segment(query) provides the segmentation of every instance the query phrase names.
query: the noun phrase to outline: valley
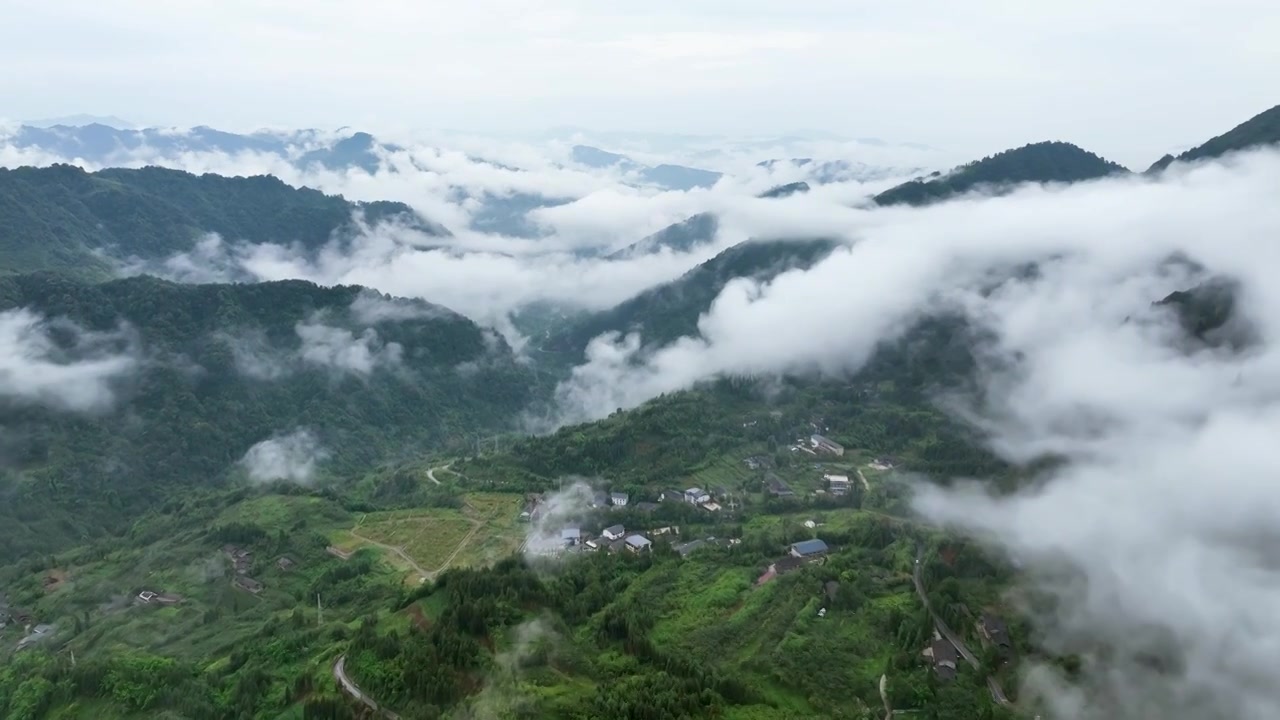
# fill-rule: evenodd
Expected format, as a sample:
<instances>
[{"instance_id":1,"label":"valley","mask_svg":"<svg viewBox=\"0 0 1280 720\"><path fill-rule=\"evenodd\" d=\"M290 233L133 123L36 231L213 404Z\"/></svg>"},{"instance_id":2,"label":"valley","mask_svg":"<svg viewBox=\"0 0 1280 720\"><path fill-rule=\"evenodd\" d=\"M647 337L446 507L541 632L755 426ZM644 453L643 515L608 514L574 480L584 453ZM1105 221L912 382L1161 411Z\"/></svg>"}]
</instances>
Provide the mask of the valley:
<instances>
[{"instance_id":1,"label":"valley","mask_svg":"<svg viewBox=\"0 0 1280 720\"><path fill-rule=\"evenodd\" d=\"M1129 532L1134 517L1184 525L1213 549L1223 526L1189 522L1206 497L1132 484L1189 470L1199 480L1220 447L1268 426L1272 326L1253 265L1228 259L1202 228L1226 215L1252 224L1222 231L1227 243L1271 236L1274 214L1235 212L1265 196L1279 138L1272 110L1140 176L1067 142L1034 143L875 192L796 181L763 189L727 174L569 145L574 162L646 185L630 202L662 202L668 228L581 247L555 233L549 208L511 191L512 223L535 229L516 239L438 224L408 202L352 201L264 176L228 177L157 168L85 170L64 163L0 171L0 718L23 720L494 718L1003 720L1058 717L1077 686L1102 708L1125 707L1107 671L1166 687L1199 646L1126 580L1167 581L1152 546L1168 528ZM644 287L619 302L570 303L545 286L528 301L471 318L422 288L464 288L472 298L503 290L499 262L533 266L549 255L569 269L531 277L598 288L634 281ZM306 160L270 136L206 136L217 147L241 142L302 167L378 174L400 147L358 135ZM297 257L351 284L279 278ZM212 233L233 249L212 268L197 251ZM1121 611L1113 620L1078 588L1093 587ZM69 140L25 131L21 150ZM113 142L161 143L161 134L119 132ZM1258 498L1234 516L1263 523ZM543 230L555 249L529 249ZM1212 502L1250 497L1245 486Z\"/></svg>"}]
</instances>

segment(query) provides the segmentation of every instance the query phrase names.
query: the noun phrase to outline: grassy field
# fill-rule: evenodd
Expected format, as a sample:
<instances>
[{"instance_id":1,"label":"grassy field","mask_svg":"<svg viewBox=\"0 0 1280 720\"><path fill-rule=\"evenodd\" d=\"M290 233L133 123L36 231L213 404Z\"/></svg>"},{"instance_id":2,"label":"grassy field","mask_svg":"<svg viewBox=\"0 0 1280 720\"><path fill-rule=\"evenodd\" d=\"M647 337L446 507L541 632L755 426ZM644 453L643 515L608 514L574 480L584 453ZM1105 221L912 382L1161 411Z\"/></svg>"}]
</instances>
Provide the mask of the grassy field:
<instances>
[{"instance_id":1,"label":"grassy field","mask_svg":"<svg viewBox=\"0 0 1280 720\"><path fill-rule=\"evenodd\" d=\"M386 561L408 572L418 572L398 554L375 544L397 548L428 574L438 573L449 567L490 564L518 550L524 539L517 517L523 500L520 495L501 493L471 493L464 496L462 509L430 508L371 513L359 517L353 527L335 532L332 538L334 546L347 551L369 546L380 552Z\"/></svg>"}]
</instances>

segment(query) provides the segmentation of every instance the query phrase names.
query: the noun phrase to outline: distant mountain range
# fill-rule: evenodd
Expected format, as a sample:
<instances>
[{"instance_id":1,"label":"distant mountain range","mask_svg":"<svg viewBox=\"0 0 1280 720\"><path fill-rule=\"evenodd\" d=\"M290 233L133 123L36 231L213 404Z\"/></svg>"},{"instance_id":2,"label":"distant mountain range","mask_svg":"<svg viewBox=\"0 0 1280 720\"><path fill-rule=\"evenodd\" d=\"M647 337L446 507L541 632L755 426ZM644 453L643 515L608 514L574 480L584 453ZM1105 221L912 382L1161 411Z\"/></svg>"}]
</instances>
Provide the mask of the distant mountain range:
<instances>
[{"instance_id":1,"label":"distant mountain range","mask_svg":"<svg viewBox=\"0 0 1280 720\"><path fill-rule=\"evenodd\" d=\"M215 232L229 242L295 244L313 250L355 232L351 217L358 212L370 223L394 219L431 235L448 235L448 231L417 216L406 204L391 202L352 202L311 189L291 187L273 176L230 177L199 175L156 167L137 169L109 169L91 173L71 165L56 165L43 168L0 169L0 275L55 270L82 277L100 278L112 275L124 260L158 260L192 249L200 237Z\"/></svg>"},{"instance_id":2,"label":"distant mountain range","mask_svg":"<svg viewBox=\"0 0 1280 720\"><path fill-rule=\"evenodd\" d=\"M871 165L859 162L846 160L835 160L821 161L810 158L791 158L789 159L771 159L757 163L758 167L774 171L791 170L805 178L809 182L820 185L841 182L871 182L907 176L924 171L922 167L899 168Z\"/></svg>"},{"instance_id":3,"label":"distant mountain range","mask_svg":"<svg viewBox=\"0 0 1280 720\"><path fill-rule=\"evenodd\" d=\"M722 177L722 173L671 164L662 164L655 166L647 166L636 162L627 156L584 145L577 145L572 148L571 157L574 162L595 169L614 169L636 176L641 183L660 187L670 190L686 190L711 187Z\"/></svg>"}]
</instances>

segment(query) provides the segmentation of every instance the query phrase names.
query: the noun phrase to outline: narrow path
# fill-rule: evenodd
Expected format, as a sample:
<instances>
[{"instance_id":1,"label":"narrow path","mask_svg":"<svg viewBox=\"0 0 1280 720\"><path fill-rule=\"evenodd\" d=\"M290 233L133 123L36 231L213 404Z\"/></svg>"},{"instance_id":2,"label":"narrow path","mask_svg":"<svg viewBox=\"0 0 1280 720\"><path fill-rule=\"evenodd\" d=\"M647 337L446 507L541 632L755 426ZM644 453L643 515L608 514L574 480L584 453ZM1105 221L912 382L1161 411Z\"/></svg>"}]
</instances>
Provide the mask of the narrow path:
<instances>
[{"instance_id":1,"label":"narrow path","mask_svg":"<svg viewBox=\"0 0 1280 720\"><path fill-rule=\"evenodd\" d=\"M887 674L882 674L879 683L879 691L885 710L885 720L892 720L893 712L891 704L888 696L887 687Z\"/></svg>"},{"instance_id":2,"label":"narrow path","mask_svg":"<svg viewBox=\"0 0 1280 720\"><path fill-rule=\"evenodd\" d=\"M960 638L934 610L929 602L922 578L923 547L918 547L913 572L913 582L917 593L926 609L929 613L939 634L954 646L957 651L969 665L976 670L980 670L981 664L977 656L973 654ZM993 698L997 704L1007 707L1011 707L1012 703L1007 697L1002 687L994 677L989 675L986 683Z\"/></svg>"},{"instance_id":3,"label":"narrow path","mask_svg":"<svg viewBox=\"0 0 1280 720\"><path fill-rule=\"evenodd\" d=\"M341 655L336 661L333 670L334 677L345 692L356 700L378 713L389 720L400 720L400 716L388 709L383 708L369 696L363 693L355 683L347 675L345 667L345 655Z\"/></svg>"},{"instance_id":4,"label":"narrow path","mask_svg":"<svg viewBox=\"0 0 1280 720\"><path fill-rule=\"evenodd\" d=\"M865 491L869 492L870 490L869 482L863 473L861 468L855 468L855 471L858 478L863 486Z\"/></svg>"},{"instance_id":5,"label":"narrow path","mask_svg":"<svg viewBox=\"0 0 1280 720\"><path fill-rule=\"evenodd\" d=\"M372 545L392 552L401 558L413 568L420 576L423 582L430 578L434 577L434 573L427 571L416 563L402 548L385 544L371 539L358 533L356 529L350 531L352 536Z\"/></svg>"}]
</instances>

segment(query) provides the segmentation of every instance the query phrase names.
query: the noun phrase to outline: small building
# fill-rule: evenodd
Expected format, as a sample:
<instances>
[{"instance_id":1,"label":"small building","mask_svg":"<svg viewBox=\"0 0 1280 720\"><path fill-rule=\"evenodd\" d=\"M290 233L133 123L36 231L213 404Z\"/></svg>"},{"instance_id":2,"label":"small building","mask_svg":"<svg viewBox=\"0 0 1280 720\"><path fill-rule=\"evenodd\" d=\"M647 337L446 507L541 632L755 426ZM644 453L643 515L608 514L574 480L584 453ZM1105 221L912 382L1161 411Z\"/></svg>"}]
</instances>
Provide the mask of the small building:
<instances>
[{"instance_id":1,"label":"small building","mask_svg":"<svg viewBox=\"0 0 1280 720\"><path fill-rule=\"evenodd\" d=\"M53 634L56 628L52 625L46 624L38 624L31 629L28 635L21 639L18 643L16 649L20 651L40 641Z\"/></svg>"},{"instance_id":2,"label":"small building","mask_svg":"<svg viewBox=\"0 0 1280 720\"><path fill-rule=\"evenodd\" d=\"M581 540L581 531L577 528L564 528L561 532L561 540L564 546L569 547L578 544Z\"/></svg>"},{"instance_id":3,"label":"small building","mask_svg":"<svg viewBox=\"0 0 1280 720\"><path fill-rule=\"evenodd\" d=\"M276 564L277 568L283 572L287 572L294 568L296 564L294 560L287 556L282 556L277 559Z\"/></svg>"},{"instance_id":4,"label":"small building","mask_svg":"<svg viewBox=\"0 0 1280 720\"><path fill-rule=\"evenodd\" d=\"M659 502L673 501L674 502L681 502L685 500L684 494L677 490L668 489L663 491L659 497Z\"/></svg>"},{"instance_id":5,"label":"small building","mask_svg":"<svg viewBox=\"0 0 1280 720\"><path fill-rule=\"evenodd\" d=\"M778 498L793 497L795 493L791 488L776 475L769 474L765 483L766 492L771 495Z\"/></svg>"},{"instance_id":6,"label":"small building","mask_svg":"<svg viewBox=\"0 0 1280 720\"><path fill-rule=\"evenodd\" d=\"M630 551L637 553L649 550L652 544L650 540L642 535L631 535L625 539L626 548Z\"/></svg>"},{"instance_id":7,"label":"small building","mask_svg":"<svg viewBox=\"0 0 1280 720\"><path fill-rule=\"evenodd\" d=\"M654 502L642 501L633 506L636 511L643 513L651 513L659 509L660 505Z\"/></svg>"},{"instance_id":8,"label":"small building","mask_svg":"<svg viewBox=\"0 0 1280 720\"><path fill-rule=\"evenodd\" d=\"M613 506L624 507L628 504L629 496L627 493L617 492L613 492L610 496L610 501Z\"/></svg>"},{"instance_id":9,"label":"small building","mask_svg":"<svg viewBox=\"0 0 1280 720\"><path fill-rule=\"evenodd\" d=\"M707 546L708 542L700 539L674 546L677 553L681 555L681 557L686 557L693 552L703 547Z\"/></svg>"},{"instance_id":10,"label":"small building","mask_svg":"<svg viewBox=\"0 0 1280 720\"><path fill-rule=\"evenodd\" d=\"M138 600L144 603L149 603L155 598L157 594L151 591L142 591L137 596Z\"/></svg>"},{"instance_id":11,"label":"small building","mask_svg":"<svg viewBox=\"0 0 1280 720\"><path fill-rule=\"evenodd\" d=\"M601 508L606 507L609 503L609 495L603 491L597 491L593 493L591 505L592 508Z\"/></svg>"},{"instance_id":12,"label":"small building","mask_svg":"<svg viewBox=\"0 0 1280 720\"><path fill-rule=\"evenodd\" d=\"M650 531L650 534L657 536L672 534L679 534L679 530L678 526L664 526L662 527L656 528Z\"/></svg>"},{"instance_id":13,"label":"small building","mask_svg":"<svg viewBox=\"0 0 1280 720\"><path fill-rule=\"evenodd\" d=\"M604 529L602 532L602 536L607 540L612 541L621 538L625 535L625 530L623 525L619 524Z\"/></svg>"},{"instance_id":14,"label":"small building","mask_svg":"<svg viewBox=\"0 0 1280 720\"><path fill-rule=\"evenodd\" d=\"M819 556L827 553L829 549L826 543L819 539L813 539L795 543L791 545L790 553L793 557L800 558L806 558Z\"/></svg>"},{"instance_id":15,"label":"small building","mask_svg":"<svg viewBox=\"0 0 1280 720\"><path fill-rule=\"evenodd\" d=\"M258 581L245 575L238 575L233 582L235 586L249 593L257 595L264 589L264 585Z\"/></svg>"},{"instance_id":16,"label":"small building","mask_svg":"<svg viewBox=\"0 0 1280 720\"><path fill-rule=\"evenodd\" d=\"M897 459L890 457L878 457L871 462L869 466L873 469L880 471L893 470L897 463Z\"/></svg>"},{"instance_id":17,"label":"small building","mask_svg":"<svg viewBox=\"0 0 1280 720\"><path fill-rule=\"evenodd\" d=\"M843 446L828 438L819 434L814 434L810 436L810 447L819 452L837 456L843 456L844 452Z\"/></svg>"},{"instance_id":18,"label":"small building","mask_svg":"<svg viewBox=\"0 0 1280 720\"><path fill-rule=\"evenodd\" d=\"M696 505L711 501L711 495L706 491L697 487L688 488L684 493L684 497L685 501L691 504Z\"/></svg>"},{"instance_id":19,"label":"small building","mask_svg":"<svg viewBox=\"0 0 1280 720\"><path fill-rule=\"evenodd\" d=\"M826 474L824 477L832 494L839 495L847 494L850 490L851 484L850 477L843 475L838 475Z\"/></svg>"},{"instance_id":20,"label":"small building","mask_svg":"<svg viewBox=\"0 0 1280 720\"><path fill-rule=\"evenodd\" d=\"M718 503L712 502L705 502L700 504L701 508L710 512L719 512L722 508Z\"/></svg>"},{"instance_id":21,"label":"small building","mask_svg":"<svg viewBox=\"0 0 1280 720\"><path fill-rule=\"evenodd\" d=\"M990 613L983 613L979 622L979 631L986 640L997 648L1002 654L1006 654L1012 650L1012 641L1006 623L1000 618Z\"/></svg>"},{"instance_id":22,"label":"small building","mask_svg":"<svg viewBox=\"0 0 1280 720\"><path fill-rule=\"evenodd\" d=\"M957 665L958 655L954 646L944 638L937 638L932 643L923 653L930 661L937 676L944 681L950 681L955 679L957 672Z\"/></svg>"}]
</instances>

